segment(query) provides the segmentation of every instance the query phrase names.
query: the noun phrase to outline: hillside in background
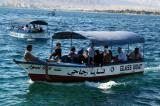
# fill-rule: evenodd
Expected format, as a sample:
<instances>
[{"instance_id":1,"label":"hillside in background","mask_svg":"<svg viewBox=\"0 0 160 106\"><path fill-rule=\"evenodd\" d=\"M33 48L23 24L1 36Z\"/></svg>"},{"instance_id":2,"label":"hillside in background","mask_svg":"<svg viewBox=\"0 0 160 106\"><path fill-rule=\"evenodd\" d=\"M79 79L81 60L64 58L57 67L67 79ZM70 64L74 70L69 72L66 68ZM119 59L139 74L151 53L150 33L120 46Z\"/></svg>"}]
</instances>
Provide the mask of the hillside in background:
<instances>
[{"instance_id":1,"label":"hillside in background","mask_svg":"<svg viewBox=\"0 0 160 106\"><path fill-rule=\"evenodd\" d=\"M67 10L73 10L90 11L104 12L121 13L126 13L143 14L151 14L160 15L160 0L0 0L1 1L0 4L1 7L8 7L33 8L50 9Z\"/></svg>"}]
</instances>

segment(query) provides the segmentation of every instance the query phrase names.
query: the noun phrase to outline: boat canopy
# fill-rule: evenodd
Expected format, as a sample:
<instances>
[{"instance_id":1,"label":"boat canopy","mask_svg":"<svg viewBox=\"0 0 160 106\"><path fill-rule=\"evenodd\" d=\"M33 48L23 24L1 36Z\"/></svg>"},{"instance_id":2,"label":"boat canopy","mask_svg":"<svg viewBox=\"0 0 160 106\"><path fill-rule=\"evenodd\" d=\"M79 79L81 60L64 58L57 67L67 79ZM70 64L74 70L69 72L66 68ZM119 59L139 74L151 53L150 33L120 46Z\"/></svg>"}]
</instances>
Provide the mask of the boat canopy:
<instances>
[{"instance_id":1,"label":"boat canopy","mask_svg":"<svg viewBox=\"0 0 160 106\"><path fill-rule=\"evenodd\" d=\"M13 22L14 23L26 24L30 24L43 25L47 25L49 24L45 21L40 19L35 20L37 19L18 19Z\"/></svg>"},{"instance_id":2,"label":"boat canopy","mask_svg":"<svg viewBox=\"0 0 160 106\"><path fill-rule=\"evenodd\" d=\"M75 32L57 32L59 33L55 33L52 37L52 39L85 39L87 38L79 33Z\"/></svg>"},{"instance_id":3,"label":"boat canopy","mask_svg":"<svg viewBox=\"0 0 160 106\"><path fill-rule=\"evenodd\" d=\"M30 23L30 24L34 24L41 25L48 25L48 23L46 21L42 20L36 20L31 22Z\"/></svg>"},{"instance_id":4,"label":"boat canopy","mask_svg":"<svg viewBox=\"0 0 160 106\"><path fill-rule=\"evenodd\" d=\"M55 33L52 37L52 39L89 39L93 44L97 46L106 45L110 46L115 45L120 45L131 44L140 43L144 43L144 37L140 36L137 34L132 32L124 31L77 31L73 32L59 32Z\"/></svg>"}]
</instances>

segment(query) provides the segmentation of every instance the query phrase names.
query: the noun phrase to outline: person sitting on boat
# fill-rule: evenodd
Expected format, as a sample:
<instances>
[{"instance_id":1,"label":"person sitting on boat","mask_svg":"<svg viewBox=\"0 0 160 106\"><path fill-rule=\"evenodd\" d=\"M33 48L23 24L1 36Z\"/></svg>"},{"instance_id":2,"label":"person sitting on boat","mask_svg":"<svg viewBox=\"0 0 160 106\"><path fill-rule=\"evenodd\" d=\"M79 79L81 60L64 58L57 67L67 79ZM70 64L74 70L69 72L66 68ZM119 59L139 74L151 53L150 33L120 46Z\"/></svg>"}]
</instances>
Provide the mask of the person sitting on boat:
<instances>
[{"instance_id":1,"label":"person sitting on boat","mask_svg":"<svg viewBox=\"0 0 160 106\"><path fill-rule=\"evenodd\" d=\"M83 56L82 63L88 64L88 59L89 57L88 52L89 51L85 50L82 55Z\"/></svg>"},{"instance_id":2,"label":"person sitting on boat","mask_svg":"<svg viewBox=\"0 0 160 106\"><path fill-rule=\"evenodd\" d=\"M102 58L100 53L99 50L95 50L94 59L94 63L97 67L98 66L101 64L101 60Z\"/></svg>"},{"instance_id":3,"label":"person sitting on boat","mask_svg":"<svg viewBox=\"0 0 160 106\"><path fill-rule=\"evenodd\" d=\"M84 48L81 48L78 52L78 63L81 63L79 64L83 63L83 56Z\"/></svg>"},{"instance_id":4,"label":"person sitting on boat","mask_svg":"<svg viewBox=\"0 0 160 106\"><path fill-rule=\"evenodd\" d=\"M94 60L94 53L95 55L94 49L94 45L92 43L91 46L86 50L88 50L89 60L89 64L93 64Z\"/></svg>"},{"instance_id":5,"label":"person sitting on boat","mask_svg":"<svg viewBox=\"0 0 160 106\"><path fill-rule=\"evenodd\" d=\"M103 64L107 64L111 62L112 58L112 54L111 50L108 49L108 46L106 46L104 47L103 58Z\"/></svg>"},{"instance_id":6,"label":"person sitting on boat","mask_svg":"<svg viewBox=\"0 0 160 106\"><path fill-rule=\"evenodd\" d=\"M38 30L35 24L33 24L32 27L32 33L37 33L38 31Z\"/></svg>"},{"instance_id":7,"label":"person sitting on boat","mask_svg":"<svg viewBox=\"0 0 160 106\"><path fill-rule=\"evenodd\" d=\"M57 43L56 46L54 53L51 54L49 58L49 62L53 56L54 57L54 61L59 61L57 60L61 59L62 51L61 47L61 43Z\"/></svg>"},{"instance_id":8,"label":"person sitting on boat","mask_svg":"<svg viewBox=\"0 0 160 106\"><path fill-rule=\"evenodd\" d=\"M18 31L21 30L19 31L23 30L23 27L25 26L19 25L18 27Z\"/></svg>"},{"instance_id":9,"label":"person sitting on boat","mask_svg":"<svg viewBox=\"0 0 160 106\"><path fill-rule=\"evenodd\" d=\"M105 45L104 48L104 53L109 53L108 45Z\"/></svg>"},{"instance_id":10,"label":"person sitting on boat","mask_svg":"<svg viewBox=\"0 0 160 106\"><path fill-rule=\"evenodd\" d=\"M77 63L78 61L78 55L75 53L76 51L75 47L72 47L69 54L68 55L69 60L73 63Z\"/></svg>"},{"instance_id":11,"label":"person sitting on boat","mask_svg":"<svg viewBox=\"0 0 160 106\"><path fill-rule=\"evenodd\" d=\"M123 62L127 61L127 55L124 51L124 49L123 51L121 47L118 47L117 52L118 50L118 60L119 62Z\"/></svg>"},{"instance_id":12,"label":"person sitting on boat","mask_svg":"<svg viewBox=\"0 0 160 106\"><path fill-rule=\"evenodd\" d=\"M142 56L139 50L139 48L135 48L135 50L134 51L130 53L129 58L129 59L134 60L138 60L142 59Z\"/></svg>"},{"instance_id":13,"label":"person sitting on boat","mask_svg":"<svg viewBox=\"0 0 160 106\"><path fill-rule=\"evenodd\" d=\"M37 26L38 32L43 32L43 30L41 26L39 25Z\"/></svg>"},{"instance_id":14,"label":"person sitting on boat","mask_svg":"<svg viewBox=\"0 0 160 106\"><path fill-rule=\"evenodd\" d=\"M26 48L26 50L24 56L25 61L28 62L32 61L33 62L37 61L42 62L38 57L36 57L33 55L32 55L31 51L32 53L32 45L28 45Z\"/></svg>"},{"instance_id":15,"label":"person sitting on boat","mask_svg":"<svg viewBox=\"0 0 160 106\"><path fill-rule=\"evenodd\" d=\"M85 48L81 48L78 52L78 55L83 55L84 49Z\"/></svg>"},{"instance_id":16,"label":"person sitting on boat","mask_svg":"<svg viewBox=\"0 0 160 106\"><path fill-rule=\"evenodd\" d=\"M27 25L26 24L23 28L24 32L29 32L29 26Z\"/></svg>"}]
</instances>

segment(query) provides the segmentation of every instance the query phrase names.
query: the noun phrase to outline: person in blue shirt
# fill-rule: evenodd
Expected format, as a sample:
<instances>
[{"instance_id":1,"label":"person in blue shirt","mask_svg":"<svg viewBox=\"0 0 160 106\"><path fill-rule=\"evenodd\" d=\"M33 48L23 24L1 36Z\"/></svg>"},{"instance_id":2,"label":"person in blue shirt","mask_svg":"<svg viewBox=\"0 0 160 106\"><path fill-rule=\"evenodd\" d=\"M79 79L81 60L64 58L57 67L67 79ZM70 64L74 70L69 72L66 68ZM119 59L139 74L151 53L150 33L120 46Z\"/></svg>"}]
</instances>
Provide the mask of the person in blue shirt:
<instances>
[{"instance_id":1,"label":"person in blue shirt","mask_svg":"<svg viewBox=\"0 0 160 106\"><path fill-rule=\"evenodd\" d=\"M121 47L118 47L117 52L118 50L118 60L119 62L123 62L127 61L127 53L126 55L125 51L123 51Z\"/></svg>"}]
</instances>

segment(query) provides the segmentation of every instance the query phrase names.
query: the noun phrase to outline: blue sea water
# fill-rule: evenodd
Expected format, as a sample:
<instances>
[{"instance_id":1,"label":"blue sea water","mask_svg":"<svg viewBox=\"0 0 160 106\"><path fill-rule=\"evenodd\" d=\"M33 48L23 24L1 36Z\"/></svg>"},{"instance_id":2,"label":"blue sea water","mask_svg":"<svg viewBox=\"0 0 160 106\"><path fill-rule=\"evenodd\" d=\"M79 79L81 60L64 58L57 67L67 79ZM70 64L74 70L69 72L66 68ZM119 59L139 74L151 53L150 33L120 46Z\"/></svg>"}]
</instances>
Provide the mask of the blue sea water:
<instances>
[{"instance_id":1,"label":"blue sea water","mask_svg":"<svg viewBox=\"0 0 160 106\"><path fill-rule=\"evenodd\" d=\"M57 11L55 16L48 16L46 10L21 9L7 8L1 8L0 11L0 106L66 106L133 106L156 106L160 105L160 36L160 16L139 15L123 14L117 14L86 12ZM51 34L58 31L75 31L79 30L88 31L101 31L99 30L108 31L113 31L122 30L135 32L146 38L145 39L145 56L146 60L145 65L145 70L144 74L140 75L134 75L108 80L101 82L68 83L67 84L61 83L35 83L31 81L23 69L16 65L12 60L15 59L23 59L24 50L27 44L32 44L34 49L33 48L33 53L38 56L44 59L48 57L50 52L50 44L51 40L45 41L31 41L31 42L11 37L8 32L9 25L10 21L19 18L38 18L36 17L46 19L49 23L49 27ZM80 41L76 41L75 44L77 47L81 47L83 45ZM69 42L64 42L64 44L69 47Z\"/></svg>"}]
</instances>

